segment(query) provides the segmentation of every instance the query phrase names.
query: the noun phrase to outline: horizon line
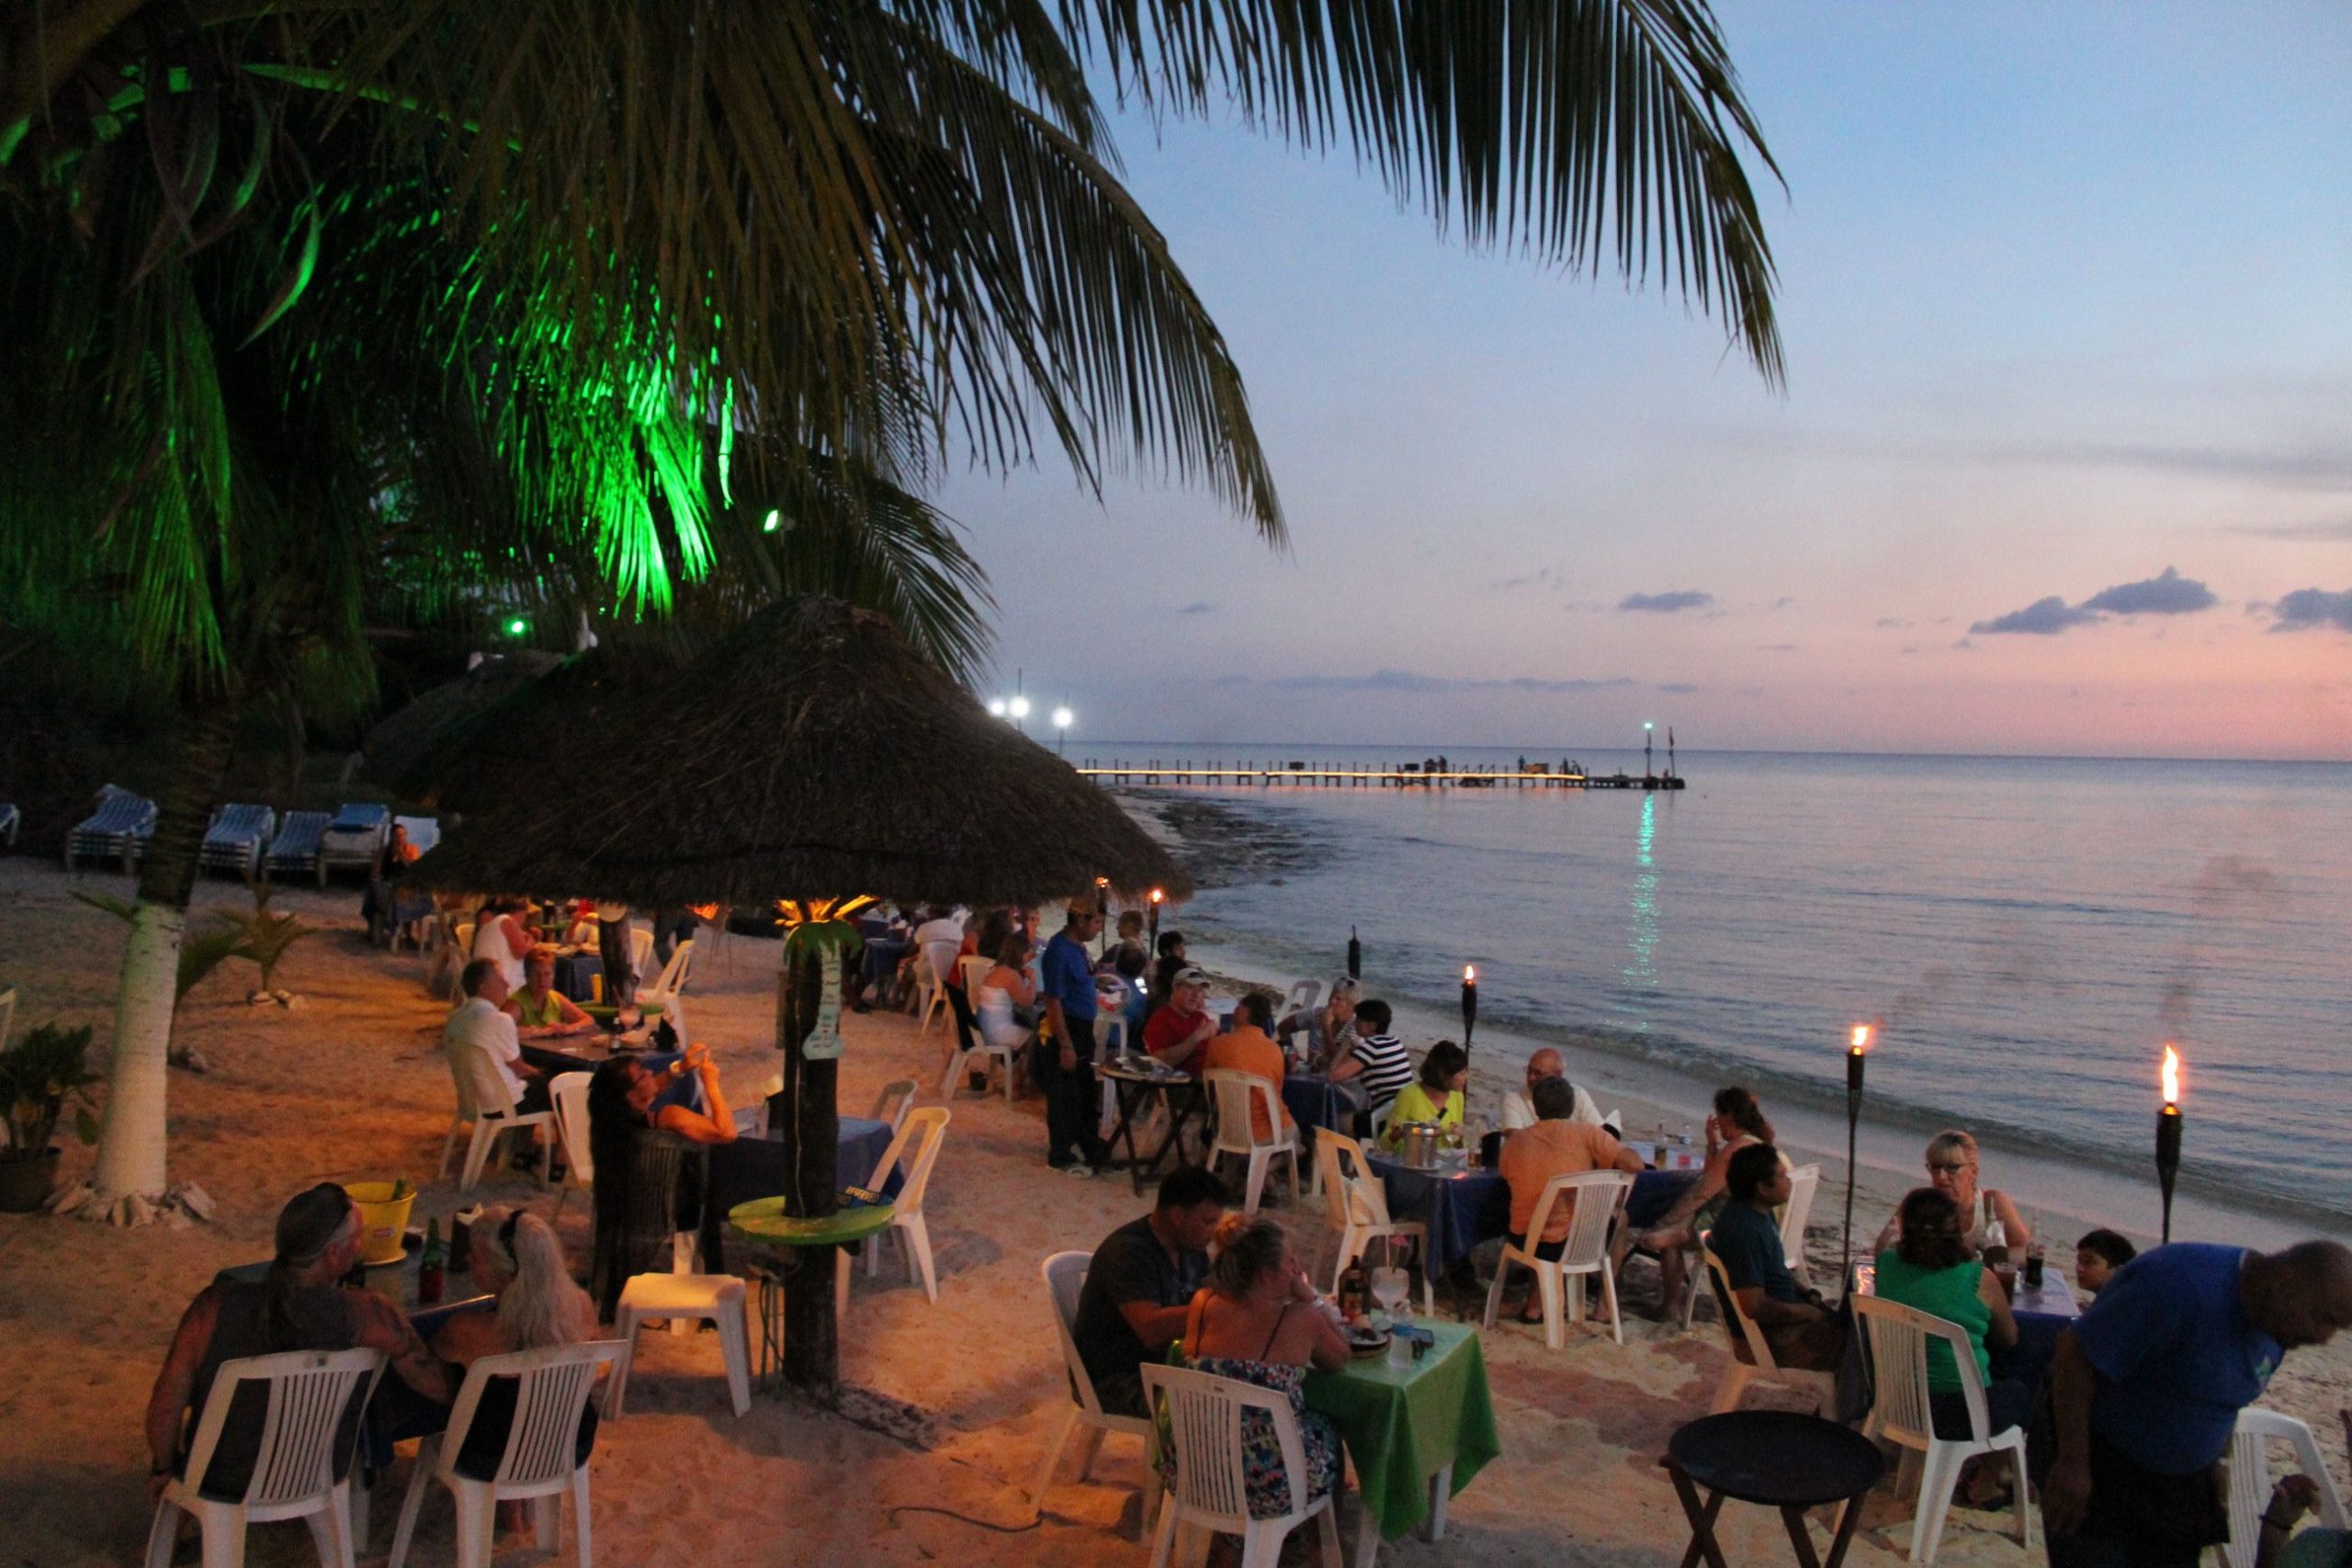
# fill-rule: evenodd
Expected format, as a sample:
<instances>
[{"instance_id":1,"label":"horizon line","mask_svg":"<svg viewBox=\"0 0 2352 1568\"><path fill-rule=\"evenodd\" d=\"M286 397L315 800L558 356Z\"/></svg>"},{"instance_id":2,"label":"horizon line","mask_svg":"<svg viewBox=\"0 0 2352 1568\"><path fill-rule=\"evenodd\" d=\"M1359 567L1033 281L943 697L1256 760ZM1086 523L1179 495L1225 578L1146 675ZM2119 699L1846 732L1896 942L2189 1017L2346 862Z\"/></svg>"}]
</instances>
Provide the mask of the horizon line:
<instances>
[{"instance_id":1,"label":"horizon line","mask_svg":"<svg viewBox=\"0 0 2352 1568\"><path fill-rule=\"evenodd\" d=\"M2064 761L2333 767L2352 766L2352 757L2205 757L2149 754L1871 750L1846 749L1697 747L1678 743L1676 752L1719 756L1761 756L2006 761ZM1516 743L1256 740L1131 739L1093 742L1100 746L1179 746L1229 750L1244 747L1275 750L1284 747L1353 748L1369 751L1421 750L1430 755L1442 752L1449 745L1485 750L1519 750L1534 759L1538 751ZM1627 753L1642 750L1640 746L1608 744L1580 748L1572 744L1550 743L1540 749L1544 753L1589 750L1597 752Z\"/></svg>"}]
</instances>

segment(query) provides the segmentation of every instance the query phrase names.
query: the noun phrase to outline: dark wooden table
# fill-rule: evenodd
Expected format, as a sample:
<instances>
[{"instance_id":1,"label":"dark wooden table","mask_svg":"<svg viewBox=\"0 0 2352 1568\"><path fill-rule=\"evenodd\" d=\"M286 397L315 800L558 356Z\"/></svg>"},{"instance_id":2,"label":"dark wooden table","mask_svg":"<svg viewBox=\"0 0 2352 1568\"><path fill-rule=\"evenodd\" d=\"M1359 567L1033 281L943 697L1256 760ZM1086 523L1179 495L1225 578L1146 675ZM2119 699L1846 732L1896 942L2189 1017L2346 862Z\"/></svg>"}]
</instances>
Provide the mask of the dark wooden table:
<instances>
[{"instance_id":1,"label":"dark wooden table","mask_svg":"<svg viewBox=\"0 0 2352 1568\"><path fill-rule=\"evenodd\" d=\"M1780 1509L1801 1568L1840 1568L1860 1514L1860 1501L1882 1478L1885 1461L1874 1444L1856 1431L1818 1416L1785 1411L1750 1410L1708 1416L1676 1431L1664 1461L1693 1531L1680 1568L1693 1568L1703 1558L1711 1568L1727 1568L1713 1526L1726 1496ZM1809 1508L1829 1503L1844 1503L1827 1559L1815 1556L1804 1517Z\"/></svg>"},{"instance_id":2,"label":"dark wooden table","mask_svg":"<svg viewBox=\"0 0 2352 1568\"><path fill-rule=\"evenodd\" d=\"M1180 1164L1184 1151L1183 1134L1187 1122L1205 1113L1205 1100L1200 1082L1192 1075L1180 1072L1151 1073L1134 1069L1112 1061L1098 1064L1097 1072L1114 1086L1119 1114L1106 1146L1115 1151L1124 1142L1126 1164L1136 1193L1142 1194L1147 1178L1158 1175L1172 1150ZM1148 1161L1137 1151L1133 1127L1135 1116L1156 1096L1165 1104L1170 1126Z\"/></svg>"}]
</instances>

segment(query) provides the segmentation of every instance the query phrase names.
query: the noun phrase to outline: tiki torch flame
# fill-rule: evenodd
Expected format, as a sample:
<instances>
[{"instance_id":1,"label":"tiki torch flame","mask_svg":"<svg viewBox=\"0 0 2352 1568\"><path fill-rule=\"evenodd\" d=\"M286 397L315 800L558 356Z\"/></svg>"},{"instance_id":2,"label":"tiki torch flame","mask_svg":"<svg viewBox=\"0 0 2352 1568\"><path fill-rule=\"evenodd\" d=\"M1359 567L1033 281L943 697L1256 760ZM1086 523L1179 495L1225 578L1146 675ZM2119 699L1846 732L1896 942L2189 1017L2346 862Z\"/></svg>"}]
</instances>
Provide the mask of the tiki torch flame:
<instances>
[{"instance_id":1,"label":"tiki torch flame","mask_svg":"<svg viewBox=\"0 0 2352 1568\"><path fill-rule=\"evenodd\" d=\"M1477 976L1475 965L1465 965L1463 976L1464 985L1476 985Z\"/></svg>"},{"instance_id":2,"label":"tiki torch flame","mask_svg":"<svg viewBox=\"0 0 2352 1568\"><path fill-rule=\"evenodd\" d=\"M1870 1045L1873 1035L1873 1025L1862 1023L1852 1026L1850 1040L1850 1050L1857 1055L1866 1052Z\"/></svg>"},{"instance_id":3,"label":"tiki torch flame","mask_svg":"<svg viewBox=\"0 0 2352 1568\"><path fill-rule=\"evenodd\" d=\"M2161 1072L2161 1078L2163 1098L2167 1106L2177 1106L2180 1097L2180 1059L2177 1052L2171 1043L2165 1045Z\"/></svg>"}]
</instances>

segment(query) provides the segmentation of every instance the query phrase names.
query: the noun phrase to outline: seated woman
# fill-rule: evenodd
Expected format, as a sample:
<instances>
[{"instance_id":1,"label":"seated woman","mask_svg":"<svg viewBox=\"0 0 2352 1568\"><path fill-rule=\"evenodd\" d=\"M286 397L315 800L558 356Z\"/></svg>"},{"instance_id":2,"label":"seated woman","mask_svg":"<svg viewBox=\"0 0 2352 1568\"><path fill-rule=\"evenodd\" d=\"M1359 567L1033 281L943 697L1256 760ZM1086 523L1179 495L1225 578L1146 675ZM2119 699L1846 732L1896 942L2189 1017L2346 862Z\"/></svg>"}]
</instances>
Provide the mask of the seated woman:
<instances>
[{"instance_id":1,"label":"seated woman","mask_svg":"<svg viewBox=\"0 0 2352 1568\"><path fill-rule=\"evenodd\" d=\"M1038 988L1027 973L1028 946L1026 941L1012 931L1008 921L991 957L994 964L980 980L977 999L977 1017L984 1042L990 1046L1017 1048L1027 1042L1034 1027Z\"/></svg>"},{"instance_id":2,"label":"seated woman","mask_svg":"<svg viewBox=\"0 0 2352 1568\"><path fill-rule=\"evenodd\" d=\"M526 965L526 987L511 994L502 1009L515 1021L518 1039L561 1037L588 1032L594 1028L593 1019L578 1006L553 987L556 957L552 949L543 946L534 949Z\"/></svg>"},{"instance_id":3,"label":"seated woman","mask_svg":"<svg viewBox=\"0 0 2352 1568\"><path fill-rule=\"evenodd\" d=\"M598 1337L599 1324L594 1302L572 1280L561 1242L546 1221L522 1209L486 1208L471 1228L471 1276L476 1284L496 1298L495 1310L455 1312L441 1325L431 1342L433 1352L462 1371L479 1359L517 1351L577 1344ZM456 1465L460 1473L480 1480L492 1477L504 1450L513 1420L516 1386L513 1378L496 1378L485 1387ZM583 1413L576 1442L575 1463L587 1461L596 1431L597 1409L592 1401ZM511 1523L520 1524L521 1507L517 1504Z\"/></svg>"},{"instance_id":4,"label":"seated woman","mask_svg":"<svg viewBox=\"0 0 2352 1568\"><path fill-rule=\"evenodd\" d=\"M1406 1123L1435 1123L1448 1145L1459 1144L1463 1133L1465 1089L1469 1075L1467 1051L1455 1042L1442 1040L1430 1046L1420 1065L1417 1080L1398 1092L1381 1141L1391 1151L1400 1145Z\"/></svg>"},{"instance_id":5,"label":"seated woman","mask_svg":"<svg viewBox=\"0 0 2352 1568\"><path fill-rule=\"evenodd\" d=\"M707 1048L696 1043L665 1070L651 1069L635 1057L619 1057L596 1069L588 1095L592 1156L596 1178L592 1190L595 1217L592 1282L600 1317L611 1321L628 1277L670 1267L672 1235L693 1227L699 1216L699 1192L693 1180L695 1168L681 1158L685 1144L725 1144L736 1138L735 1123ZM662 1094L689 1070L698 1075L704 1105L659 1104Z\"/></svg>"},{"instance_id":6,"label":"seated woman","mask_svg":"<svg viewBox=\"0 0 2352 1568\"><path fill-rule=\"evenodd\" d=\"M2007 1348L2017 1344L2018 1329L2007 1297L1992 1272L1975 1258L1964 1239L1961 1210L1948 1194L1932 1187L1912 1190L1898 1206L1896 1245L1877 1255L1874 1293L1882 1299L1912 1307L1961 1327L1966 1334L1985 1392L1990 1433L2023 1425L2032 1411L2036 1387L2022 1379L1993 1378L1988 1347ZM1950 1344L1931 1339L1927 1347L1928 1381L1935 1434L1947 1439L1971 1436L1963 1384Z\"/></svg>"},{"instance_id":7,"label":"seated woman","mask_svg":"<svg viewBox=\"0 0 2352 1568\"><path fill-rule=\"evenodd\" d=\"M1209 1283L1194 1295L1188 1310L1182 1343L1187 1365L1193 1370L1252 1384L1286 1397L1298 1421L1306 1468L1301 1502L1331 1493L1340 1478L1339 1434L1329 1417L1305 1409L1303 1391L1306 1368L1338 1371L1349 1363L1350 1351L1291 1249L1283 1228L1271 1220L1229 1213L1216 1227ZM1292 1502L1281 1450L1269 1415L1245 1409L1239 1427L1250 1517L1278 1517ZM1160 1459L1171 1478L1178 1455L1169 1450Z\"/></svg>"},{"instance_id":8,"label":"seated woman","mask_svg":"<svg viewBox=\"0 0 2352 1568\"><path fill-rule=\"evenodd\" d=\"M1988 1227L1996 1221L2002 1228L2002 1238L2013 1258L2021 1258L2032 1235L2018 1209L2005 1192L1980 1188L1980 1156L1977 1143L1968 1133L1955 1129L1938 1134L1926 1147L1925 1162L1931 1185L1952 1199L1963 1216L1964 1235L1972 1256L1984 1247ZM1894 1245L1900 1226L1900 1214L1891 1219L1876 1238L1878 1251Z\"/></svg>"},{"instance_id":9,"label":"seated woman","mask_svg":"<svg viewBox=\"0 0 2352 1568\"><path fill-rule=\"evenodd\" d=\"M1701 1177L1685 1190L1657 1225L1634 1237L1634 1244L1658 1256L1663 1281L1662 1300L1670 1307L1680 1299L1686 1281L1686 1269L1697 1264L1688 1254L1695 1245L1698 1232L1708 1228L1724 1203L1729 1162L1739 1149L1759 1144L1776 1144L1774 1130L1751 1091L1737 1086L1725 1086L1713 1096L1713 1112L1705 1122L1708 1155Z\"/></svg>"}]
</instances>

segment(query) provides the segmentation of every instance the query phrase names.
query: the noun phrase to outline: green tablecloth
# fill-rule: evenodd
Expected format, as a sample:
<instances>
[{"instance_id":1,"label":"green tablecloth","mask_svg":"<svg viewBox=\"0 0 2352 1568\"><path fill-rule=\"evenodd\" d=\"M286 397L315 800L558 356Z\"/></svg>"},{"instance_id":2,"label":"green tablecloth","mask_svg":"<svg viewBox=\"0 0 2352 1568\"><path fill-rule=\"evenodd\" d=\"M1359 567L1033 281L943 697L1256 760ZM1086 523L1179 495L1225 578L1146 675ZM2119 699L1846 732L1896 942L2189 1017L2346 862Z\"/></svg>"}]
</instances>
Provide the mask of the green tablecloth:
<instances>
[{"instance_id":1,"label":"green tablecloth","mask_svg":"<svg viewBox=\"0 0 2352 1568\"><path fill-rule=\"evenodd\" d=\"M1395 1540L1422 1521L1430 1512L1430 1483L1441 1469L1453 1464L1452 1491L1457 1495L1499 1450L1480 1344L1473 1325L1426 1323L1437 1341L1421 1359L1404 1369L1390 1368L1383 1357L1362 1358L1340 1372L1309 1372L1305 1388L1306 1405L1335 1421L1355 1465L1365 1507L1378 1522L1383 1539Z\"/></svg>"}]
</instances>

